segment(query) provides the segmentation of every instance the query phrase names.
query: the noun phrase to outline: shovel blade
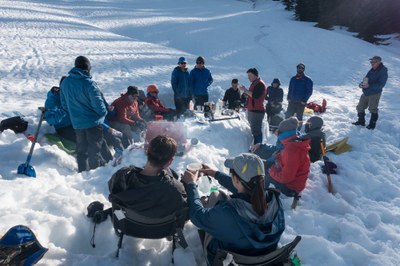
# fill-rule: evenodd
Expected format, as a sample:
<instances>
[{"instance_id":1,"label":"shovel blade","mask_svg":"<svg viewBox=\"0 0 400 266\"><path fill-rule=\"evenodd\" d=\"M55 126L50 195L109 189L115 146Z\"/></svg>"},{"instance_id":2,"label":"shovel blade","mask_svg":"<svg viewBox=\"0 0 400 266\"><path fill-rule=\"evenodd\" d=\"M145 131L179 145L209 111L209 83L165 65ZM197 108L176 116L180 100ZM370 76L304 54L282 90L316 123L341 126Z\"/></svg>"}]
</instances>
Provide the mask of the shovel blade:
<instances>
[{"instance_id":1,"label":"shovel blade","mask_svg":"<svg viewBox=\"0 0 400 266\"><path fill-rule=\"evenodd\" d=\"M19 165L17 171L18 174L23 174L30 177L36 177L36 173L34 168L30 165L26 165L26 163Z\"/></svg>"}]
</instances>

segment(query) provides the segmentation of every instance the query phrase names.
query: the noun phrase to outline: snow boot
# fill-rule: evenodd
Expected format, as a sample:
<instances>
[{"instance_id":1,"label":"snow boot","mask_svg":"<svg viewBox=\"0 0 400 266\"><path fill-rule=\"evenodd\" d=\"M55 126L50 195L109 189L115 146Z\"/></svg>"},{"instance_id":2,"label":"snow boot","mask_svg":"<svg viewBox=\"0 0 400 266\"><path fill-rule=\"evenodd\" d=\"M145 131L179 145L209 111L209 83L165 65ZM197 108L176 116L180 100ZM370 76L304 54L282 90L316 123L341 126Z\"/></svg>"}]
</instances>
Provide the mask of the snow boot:
<instances>
[{"instance_id":1,"label":"snow boot","mask_svg":"<svg viewBox=\"0 0 400 266\"><path fill-rule=\"evenodd\" d=\"M366 126L365 125L365 114L364 112L362 113L358 113L358 121L351 123L354 125Z\"/></svg>"},{"instance_id":2,"label":"snow boot","mask_svg":"<svg viewBox=\"0 0 400 266\"><path fill-rule=\"evenodd\" d=\"M371 116L369 124L366 128L369 129L373 130L374 128L375 130L377 119L378 121L378 113L371 113Z\"/></svg>"}]
</instances>

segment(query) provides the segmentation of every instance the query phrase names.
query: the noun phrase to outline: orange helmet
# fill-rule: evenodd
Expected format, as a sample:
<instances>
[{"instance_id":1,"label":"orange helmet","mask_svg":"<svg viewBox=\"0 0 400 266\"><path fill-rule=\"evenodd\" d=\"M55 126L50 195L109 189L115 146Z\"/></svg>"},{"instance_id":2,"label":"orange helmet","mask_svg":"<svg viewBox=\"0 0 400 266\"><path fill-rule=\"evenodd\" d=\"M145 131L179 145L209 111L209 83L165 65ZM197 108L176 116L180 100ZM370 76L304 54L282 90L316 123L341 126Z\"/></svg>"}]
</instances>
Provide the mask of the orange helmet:
<instances>
[{"instance_id":1,"label":"orange helmet","mask_svg":"<svg viewBox=\"0 0 400 266\"><path fill-rule=\"evenodd\" d=\"M158 93L158 89L157 85L153 84L152 84L148 86L147 89L147 93L151 93L154 92Z\"/></svg>"}]
</instances>

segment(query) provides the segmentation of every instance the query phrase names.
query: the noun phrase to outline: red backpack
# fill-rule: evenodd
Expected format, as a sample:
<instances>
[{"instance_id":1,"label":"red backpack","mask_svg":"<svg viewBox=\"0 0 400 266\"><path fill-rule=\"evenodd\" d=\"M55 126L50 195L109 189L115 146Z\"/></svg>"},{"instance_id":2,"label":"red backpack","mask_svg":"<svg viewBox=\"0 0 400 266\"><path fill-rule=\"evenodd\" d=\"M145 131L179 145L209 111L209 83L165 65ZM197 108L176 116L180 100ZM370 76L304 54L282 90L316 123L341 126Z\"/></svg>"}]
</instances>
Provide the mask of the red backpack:
<instances>
[{"instance_id":1,"label":"red backpack","mask_svg":"<svg viewBox=\"0 0 400 266\"><path fill-rule=\"evenodd\" d=\"M324 100L323 98L322 105L320 105L315 102L313 102L307 103L306 107L313 110L314 112L318 113L322 113L326 111L327 102L325 98Z\"/></svg>"}]
</instances>

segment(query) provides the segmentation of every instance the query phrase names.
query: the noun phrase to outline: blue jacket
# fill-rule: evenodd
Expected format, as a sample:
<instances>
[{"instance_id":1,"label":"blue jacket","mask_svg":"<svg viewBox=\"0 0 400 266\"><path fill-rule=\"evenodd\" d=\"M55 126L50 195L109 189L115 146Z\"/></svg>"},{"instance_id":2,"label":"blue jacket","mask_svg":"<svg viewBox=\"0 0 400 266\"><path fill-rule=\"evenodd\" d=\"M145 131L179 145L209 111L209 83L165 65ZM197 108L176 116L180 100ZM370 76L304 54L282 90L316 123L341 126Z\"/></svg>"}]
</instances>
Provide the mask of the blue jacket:
<instances>
[{"instance_id":1,"label":"blue jacket","mask_svg":"<svg viewBox=\"0 0 400 266\"><path fill-rule=\"evenodd\" d=\"M195 66L195 68L191 70L190 74L191 86L193 94L194 95L208 95L208 86L209 86L213 83L213 79L210 71L206 68L205 67L201 68L196 68Z\"/></svg>"},{"instance_id":2,"label":"blue jacket","mask_svg":"<svg viewBox=\"0 0 400 266\"><path fill-rule=\"evenodd\" d=\"M381 63L379 67L376 69L371 68L367 74L369 87L363 89L363 95L368 96L376 94L381 93L383 88L385 85L388 78L387 68Z\"/></svg>"},{"instance_id":3,"label":"blue jacket","mask_svg":"<svg viewBox=\"0 0 400 266\"><path fill-rule=\"evenodd\" d=\"M174 69L171 76L171 85L172 87L174 92L174 96L180 98L189 98L193 95L191 93L190 80L190 76L188 70L182 71L180 67L178 66L174 68Z\"/></svg>"},{"instance_id":4,"label":"blue jacket","mask_svg":"<svg viewBox=\"0 0 400 266\"><path fill-rule=\"evenodd\" d=\"M61 95L61 102L62 108L68 112L74 129L86 129L95 127L103 123L104 119L107 114L107 110L101 93L96 83L91 78L89 73L78 68L74 67L69 71L69 76L64 79L61 85L60 93Z\"/></svg>"},{"instance_id":5,"label":"blue jacket","mask_svg":"<svg viewBox=\"0 0 400 266\"><path fill-rule=\"evenodd\" d=\"M216 253L219 248L248 255L257 255L264 252L271 251L275 249L284 230L285 226L284 214L281 203L278 196L270 191L266 192L266 196L269 208L263 216L258 216L252 209L249 195L244 193L239 193L233 185L231 177L223 173L217 172L215 178L222 185L233 193L230 199L218 202L213 208L204 208L200 199L196 184L187 184L186 189L188 198L189 212L189 216L193 224L214 237L207 247L207 259L211 265ZM243 212L248 212L249 216L243 214Z\"/></svg>"},{"instance_id":6,"label":"blue jacket","mask_svg":"<svg viewBox=\"0 0 400 266\"><path fill-rule=\"evenodd\" d=\"M45 108L47 109L45 113L45 117L46 121L56 129L67 127L72 125L68 114L65 110L61 108L61 104L60 95L59 95L51 90L47 93L47 98L45 102Z\"/></svg>"},{"instance_id":7,"label":"blue jacket","mask_svg":"<svg viewBox=\"0 0 400 266\"><path fill-rule=\"evenodd\" d=\"M283 102L283 98L284 94L283 89L279 87L277 88L272 87L274 86L268 86L267 88L266 95L266 99L268 102L268 104L277 103L281 103Z\"/></svg>"},{"instance_id":8,"label":"blue jacket","mask_svg":"<svg viewBox=\"0 0 400 266\"><path fill-rule=\"evenodd\" d=\"M313 90L313 82L310 78L305 75L297 76L297 75L293 77L292 77L290 81L287 98L287 100L307 103L308 100L312 94Z\"/></svg>"}]
</instances>

